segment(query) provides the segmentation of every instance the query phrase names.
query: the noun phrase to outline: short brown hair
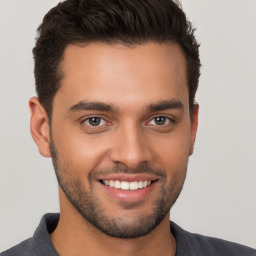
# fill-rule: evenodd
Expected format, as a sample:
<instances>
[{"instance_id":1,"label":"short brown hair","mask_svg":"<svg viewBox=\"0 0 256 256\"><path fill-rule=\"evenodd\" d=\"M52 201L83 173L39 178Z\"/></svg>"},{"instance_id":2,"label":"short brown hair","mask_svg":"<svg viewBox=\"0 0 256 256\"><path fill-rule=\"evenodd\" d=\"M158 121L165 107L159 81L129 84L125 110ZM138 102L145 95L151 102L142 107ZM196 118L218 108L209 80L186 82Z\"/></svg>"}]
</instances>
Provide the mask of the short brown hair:
<instances>
[{"instance_id":1,"label":"short brown hair","mask_svg":"<svg viewBox=\"0 0 256 256\"><path fill-rule=\"evenodd\" d=\"M171 0L67 0L60 3L49 11L45 16L42 23L38 29L38 37L33 52L35 63L34 71L36 84L36 89L40 103L42 104L50 119L52 111L52 104L55 94L60 87L63 75L61 69L61 63L66 46L70 44L87 43L97 41L111 44L116 43L122 43L128 45L140 44L149 41L161 42L170 41L178 44L182 49L187 62L187 76L189 91L189 100L190 112L193 112L194 99L198 84L200 73L199 45L196 40L194 34L194 30L191 24L187 19L179 4Z\"/></svg>"}]
</instances>

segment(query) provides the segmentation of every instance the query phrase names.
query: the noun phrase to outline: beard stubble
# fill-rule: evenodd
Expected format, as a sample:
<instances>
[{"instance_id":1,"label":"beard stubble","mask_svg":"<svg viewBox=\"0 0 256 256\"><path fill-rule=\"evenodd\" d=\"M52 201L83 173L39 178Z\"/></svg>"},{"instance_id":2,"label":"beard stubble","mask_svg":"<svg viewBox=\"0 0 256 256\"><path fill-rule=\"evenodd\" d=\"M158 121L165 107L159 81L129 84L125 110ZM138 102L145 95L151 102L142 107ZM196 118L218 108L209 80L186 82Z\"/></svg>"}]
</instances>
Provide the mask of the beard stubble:
<instances>
[{"instance_id":1,"label":"beard stubble","mask_svg":"<svg viewBox=\"0 0 256 256\"><path fill-rule=\"evenodd\" d=\"M59 157L56 149L51 138L50 147L53 165L58 182L62 190L72 205L82 216L86 220L102 232L109 236L117 238L135 238L147 235L148 234L157 227L166 216L177 199L182 189L185 180L187 168L187 161L180 170L176 170L171 180L167 183L166 171L162 169L155 169L146 164L138 166L132 170L123 165L117 164L110 169L94 169L89 172L88 177L90 188L86 188L80 179L75 176L68 163ZM131 219L130 216L123 215L118 217L107 216L100 202L93 192L92 188L92 184L99 175L108 173L137 173L144 173L158 175L161 179L161 190L160 194L153 204L151 213L143 216L137 216ZM136 207L136 202L121 202L120 205L123 209L131 209Z\"/></svg>"}]
</instances>

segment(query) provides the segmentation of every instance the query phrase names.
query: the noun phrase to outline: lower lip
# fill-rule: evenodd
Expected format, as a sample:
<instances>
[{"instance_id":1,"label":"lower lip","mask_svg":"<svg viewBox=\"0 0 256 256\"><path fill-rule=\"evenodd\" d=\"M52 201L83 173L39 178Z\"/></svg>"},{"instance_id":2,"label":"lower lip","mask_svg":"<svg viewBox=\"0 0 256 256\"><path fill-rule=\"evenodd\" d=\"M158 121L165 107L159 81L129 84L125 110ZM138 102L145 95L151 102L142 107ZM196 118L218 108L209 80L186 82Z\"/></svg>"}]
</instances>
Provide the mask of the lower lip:
<instances>
[{"instance_id":1,"label":"lower lip","mask_svg":"<svg viewBox=\"0 0 256 256\"><path fill-rule=\"evenodd\" d=\"M111 197L117 199L118 201L131 202L135 202L140 201L146 198L152 191L156 185L157 181L154 181L151 185L145 188L140 189L136 190L124 190L111 187L99 182L100 184Z\"/></svg>"}]
</instances>

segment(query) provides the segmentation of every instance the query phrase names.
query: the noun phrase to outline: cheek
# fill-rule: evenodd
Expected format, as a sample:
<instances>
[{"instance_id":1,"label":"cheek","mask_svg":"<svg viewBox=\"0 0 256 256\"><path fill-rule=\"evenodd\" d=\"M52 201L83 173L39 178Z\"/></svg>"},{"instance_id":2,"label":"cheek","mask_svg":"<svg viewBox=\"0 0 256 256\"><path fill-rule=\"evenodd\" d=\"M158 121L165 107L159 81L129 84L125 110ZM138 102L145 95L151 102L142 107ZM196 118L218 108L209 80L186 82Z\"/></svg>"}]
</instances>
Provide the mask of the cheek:
<instances>
[{"instance_id":1,"label":"cheek","mask_svg":"<svg viewBox=\"0 0 256 256\"><path fill-rule=\"evenodd\" d=\"M105 155L106 150L104 145L104 141L100 137L92 136L88 136L81 132L75 132L75 127L68 129L68 125L66 128L60 129L55 129L53 132L53 141L58 153L58 158L63 160L68 165L72 172L79 176L80 175L88 174L94 168L98 167Z\"/></svg>"},{"instance_id":2,"label":"cheek","mask_svg":"<svg viewBox=\"0 0 256 256\"><path fill-rule=\"evenodd\" d=\"M70 167L71 171L77 175L83 177L95 168L110 166L113 164L108 156L108 152L112 149L116 134L108 135L104 133L95 135L91 134L91 135L86 134L80 129L76 128L71 124L66 124L62 119L62 122L55 122L52 132L54 144L57 150L59 159L64 160L66 164ZM189 126L184 124L169 134L161 134L157 136L150 134L145 135L146 147L148 146L153 155L152 163L166 170L171 177L176 171L182 169L186 166L189 154L190 142L190 135ZM64 124L58 127L58 123Z\"/></svg>"},{"instance_id":3,"label":"cheek","mask_svg":"<svg viewBox=\"0 0 256 256\"><path fill-rule=\"evenodd\" d=\"M189 134L186 130L186 129L181 132L180 131L176 131L170 134L164 138L161 138L161 141L158 140L158 147L155 147L155 150L158 161L163 168L168 171L168 175L173 176L176 172L186 170L187 162L188 162L190 143L190 138Z\"/></svg>"}]
</instances>

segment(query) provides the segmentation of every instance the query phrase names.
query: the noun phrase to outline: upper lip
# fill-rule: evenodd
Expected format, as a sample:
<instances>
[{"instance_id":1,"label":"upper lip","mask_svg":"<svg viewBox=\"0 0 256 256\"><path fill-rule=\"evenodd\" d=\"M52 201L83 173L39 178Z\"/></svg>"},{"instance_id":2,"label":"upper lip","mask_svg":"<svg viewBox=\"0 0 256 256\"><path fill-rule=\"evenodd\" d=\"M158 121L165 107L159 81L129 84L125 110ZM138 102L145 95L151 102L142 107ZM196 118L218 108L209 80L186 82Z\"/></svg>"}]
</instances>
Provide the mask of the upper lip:
<instances>
[{"instance_id":1,"label":"upper lip","mask_svg":"<svg viewBox=\"0 0 256 256\"><path fill-rule=\"evenodd\" d=\"M98 180L115 180L131 182L138 181L153 181L158 180L158 177L153 175L141 174L112 174L114 175L110 175L99 177Z\"/></svg>"}]
</instances>

